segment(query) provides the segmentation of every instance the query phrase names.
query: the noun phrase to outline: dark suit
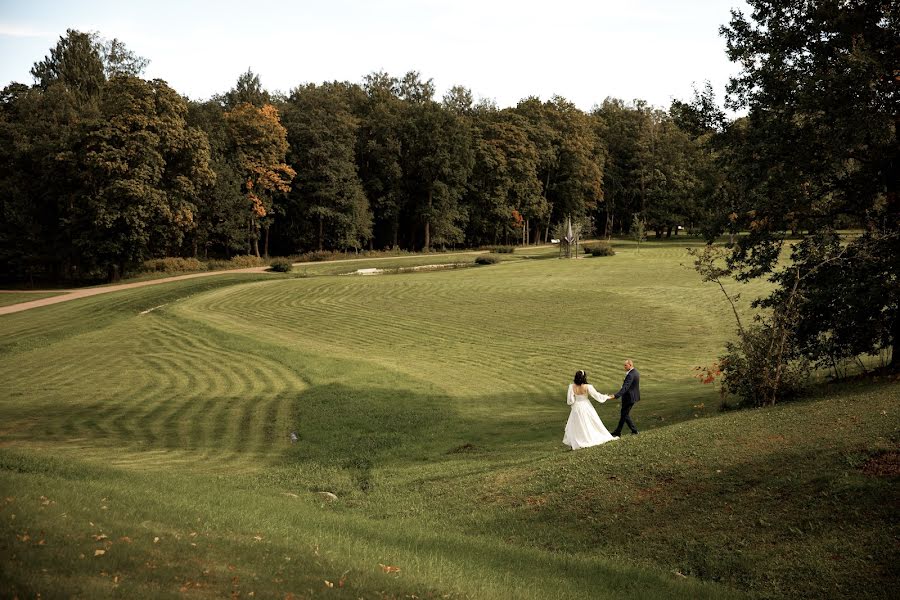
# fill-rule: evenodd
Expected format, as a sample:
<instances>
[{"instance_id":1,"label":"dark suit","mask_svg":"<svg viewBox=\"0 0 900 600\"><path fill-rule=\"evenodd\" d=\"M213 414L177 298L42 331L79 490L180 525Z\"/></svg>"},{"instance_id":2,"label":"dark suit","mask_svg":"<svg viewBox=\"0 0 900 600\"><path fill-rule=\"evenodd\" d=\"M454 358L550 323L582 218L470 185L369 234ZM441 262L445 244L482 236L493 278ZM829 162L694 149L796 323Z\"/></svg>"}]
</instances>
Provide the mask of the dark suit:
<instances>
[{"instance_id":1,"label":"dark suit","mask_svg":"<svg viewBox=\"0 0 900 600\"><path fill-rule=\"evenodd\" d=\"M627 424L634 435L638 433L636 426L630 416L630 412L634 404L640 400L640 389L639 387L640 375L636 368L632 368L626 375L622 387L614 396L616 398L621 398L621 411L619 423L612 435L619 436L621 433L623 425Z\"/></svg>"}]
</instances>

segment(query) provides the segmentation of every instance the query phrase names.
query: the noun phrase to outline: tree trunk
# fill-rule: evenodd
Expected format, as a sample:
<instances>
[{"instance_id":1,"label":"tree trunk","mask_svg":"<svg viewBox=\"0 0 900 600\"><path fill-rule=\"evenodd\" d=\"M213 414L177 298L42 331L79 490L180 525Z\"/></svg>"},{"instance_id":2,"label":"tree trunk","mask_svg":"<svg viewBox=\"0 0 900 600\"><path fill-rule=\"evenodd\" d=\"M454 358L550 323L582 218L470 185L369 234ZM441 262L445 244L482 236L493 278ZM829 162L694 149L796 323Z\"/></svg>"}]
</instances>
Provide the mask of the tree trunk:
<instances>
[{"instance_id":1,"label":"tree trunk","mask_svg":"<svg viewBox=\"0 0 900 600\"><path fill-rule=\"evenodd\" d=\"M893 372L900 372L900 362L898 362L898 342L900 342L900 314L895 314L891 327L892 345L892 354L891 361L889 364L889 369Z\"/></svg>"},{"instance_id":2,"label":"tree trunk","mask_svg":"<svg viewBox=\"0 0 900 600\"><path fill-rule=\"evenodd\" d=\"M258 224L255 218L251 218L251 231L250 235L251 245L251 250L254 255L258 258L260 257L259 246L258 248L259 229Z\"/></svg>"},{"instance_id":3,"label":"tree trunk","mask_svg":"<svg viewBox=\"0 0 900 600\"><path fill-rule=\"evenodd\" d=\"M433 193L431 189L429 189L428 194L428 213L425 220L424 239L424 251L426 252L430 251L430 226L431 214L433 198Z\"/></svg>"},{"instance_id":4,"label":"tree trunk","mask_svg":"<svg viewBox=\"0 0 900 600\"><path fill-rule=\"evenodd\" d=\"M264 245L264 256L267 260L269 257L269 250L268 252L269 244L269 236L270 228L266 226L265 230Z\"/></svg>"},{"instance_id":5,"label":"tree trunk","mask_svg":"<svg viewBox=\"0 0 900 600\"><path fill-rule=\"evenodd\" d=\"M324 219L320 214L319 221L318 244L318 249L321 253L323 250L324 226Z\"/></svg>"}]
</instances>

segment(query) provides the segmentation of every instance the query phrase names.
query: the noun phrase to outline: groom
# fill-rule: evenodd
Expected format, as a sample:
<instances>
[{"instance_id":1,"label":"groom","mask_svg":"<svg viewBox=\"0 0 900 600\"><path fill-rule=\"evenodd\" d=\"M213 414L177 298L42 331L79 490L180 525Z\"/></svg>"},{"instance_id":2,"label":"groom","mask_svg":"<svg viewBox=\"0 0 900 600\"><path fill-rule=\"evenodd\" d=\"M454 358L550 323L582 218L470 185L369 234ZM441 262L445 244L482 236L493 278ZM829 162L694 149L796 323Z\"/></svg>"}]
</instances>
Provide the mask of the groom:
<instances>
[{"instance_id":1,"label":"groom","mask_svg":"<svg viewBox=\"0 0 900 600\"><path fill-rule=\"evenodd\" d=\"M638 434L638 430L630 416L630 412L632 408L640 399L640 391L639 386L640 374L633 366L633 362L630 358L624 361L624 367L626 374L623 384L620 390L613 395L614 398L621 398L621 413L618 425L612 435L617 437L620 436L624 424L627 424L633 434Z\"/></svg>"}]
</instances>

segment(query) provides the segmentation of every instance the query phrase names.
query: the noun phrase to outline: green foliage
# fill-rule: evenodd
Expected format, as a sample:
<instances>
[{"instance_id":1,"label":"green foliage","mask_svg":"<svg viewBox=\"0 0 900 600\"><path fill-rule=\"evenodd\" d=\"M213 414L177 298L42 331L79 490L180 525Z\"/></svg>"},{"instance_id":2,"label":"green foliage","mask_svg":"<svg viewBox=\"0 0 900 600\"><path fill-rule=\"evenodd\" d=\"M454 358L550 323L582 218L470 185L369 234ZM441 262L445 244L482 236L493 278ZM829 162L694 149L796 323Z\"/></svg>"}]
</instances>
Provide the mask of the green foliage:
<instances>
[{"instance_id":1,"label":"green foliage","mask_svg":"<svg viewBox=\"0 0 900 600\"><path fill-rule=\"evenodd\" d=\"M148 272L162 272L169 273L198 271L207 270L204 264L195 258L167 257L165 258L146 260L142 265L142 270Z\"/></svg>"},{"instance_id":2,"label":"green foliage","mask_svg":"<svg viewBox=\"0 0 900 600\"><path fill-rule=\"evenodd\" d=\"M497 264L502 260L498 257L489 255L480 255L475 258L475 264L480 265L486 265Z\"/></svg>"},{"instance_id":3,"label":"green foliage","mask_svg":"<svg viewBox=\"0 0 900 600\"><path fill-rule=\"evenodd\" d=\"M228 262L231 268L246 268L264 266L266 265L266 261L260 257L253 255L239 255L231 258Z\"/></svg>"},{"instance_id":4,"label":"green foliage","mask_svg":"<svg viewBox=\"0 0 900 600\"><path fill-rule=\"evenodd\" d=\"M718 358L722 376L721 385L724 394L737 398L740 407L759 407L796 396L805 389L809 379L810 367L808 361L798 353L795 341L791 337L788 347L779 352L773 345L773 340L778 340L783 333L771 323L754 324L738 333L738 341L726 343L726 352ZM724 398L727 405L729 398Z\"/></svg>"},{"instance_id":5,"label":"green foliage","mask_svg":"<svg viewBox=\"0 0 900 600\"><path fill-rule=\"evenodd\" d=\"M241 74L238 78L234 88L225 93L220 100L220 104L230 111L236 108L242 104L249 104L257 108L261 108L266 105L272 103L271 95L262 87L258 74L257 75L250 68L246 72Z\"/></svg>"},{"instance_id":6,"label":"green foliage","mask_svg":"<svg viewBox=\"0 0 900 600\"><path fill-rule=\"evenodd\" d=\"M147 63L117 40L70 30L35 68L36 86L9 85L0 98L0 161L9 167L0 172L0 272L10 279L114 279L154 257L191 255L201 260L225 259L236 254L287 255L311 250L334 251L398 248L408 251L548 242L550 225L567 217L601 223L604 235L629 229L621 215L636 212L636 192L652 226L665 228L691 214L692 165L698 163L695 144L660 112L639 104L635 110L604 110L588 115L563 98L522 100L515 108L500 110L489 101L474 102L471 90L455 85L440 103L434 101L435 83L412 71L399 78L382 72L367 75L361 85L343 82L300 85L285 96L269 94L251 70L240 75L233 89L206 102L186 102L161 82L138 78Z\"/></svg>"},{"instance_id":7,"label":"green foliage","mask_svg":"<svg viewBox=\"0 0 900 600\"><path fill-rule=\"evenodd\" d=\"M645 231L646 221L637 212L633 216L631 230L632 236L637 244L638 252L640 251L640 246L646 239L646 235Z\"/></svg>"},{"instance_id":8,"label":"green foliage","mask_svg":"<svg viewBox=\"0 0 900 600\"><path fill-rule=\"evenodd\" d=\"M589 251L591 255L595 257L602 256L611 256L615 255L615 252L610 244L606 242L601 242L596 245L592 246ZM587 247L585 251L588 251Z\"/></svg>"},{"instance_id":9,"label":"green foliage","mask_svg":"<svg viewBox=\"0 0 900 600\"><path fill-rule=\"evenodd\" d=\"M284 273L292 272L293 265L291 261L283 259L278 259L273 261L272 261L270 266L272 271Z\"/></svg>"},{"instance_id":10,"label":"green foliage","mask_svg":"<svg viewBox=\"0 0 900 600\"><path fill-rule=\"evenodd\" d=\"M351 112L351 94L355 91L345 84L332 83L319 86L309 84L295 88L286 101L284 107L284 123L287 129L291 163L297 173L297 179L283 205L283 211L291 229L288 234L295 240L309 240L304 246L321 251L327 248L340 250L362 248L372 235L372 213L356 168L355 149L360 122Z\"/></svg>"},{"instance_id":11,"label":"green foliage","mask_svg":"<svg viewBox=\"0 0 900 600\"><path fill-rule=\"evenodd\" d=\"M249 241L254 255L260 256L258 244L261 229L265 231L265 239L268 244L268 231L273 220L274 196L288 192L291 182L296 174L293 168L284 162L288 151L287 132L281 123L278 110L269 103L259 108L245 101L224 114L227 129L233 149L238 172L242 180L242 191L246 199L245 208L249 223ZM268 255L268 248L265 244L263 253Z\"/></svg>"},{"instance_id":12,"label":"green foliage","mask_svg":"<svg viewBox=\"0 0 900 600\"><path fill-rule=\"evenodd\" d=\"M93 34L68 29L65 36L61 36L55 47L50 50L50 54L41 61L34 64L31 73L40 88L45 91L58 84L73 95L79 104L83 105L97 98L105 82L104 66L98 45Z\"/></svg>"},{"instance_id":13,"label":"green foliage","mask_svg":"<svg viewBox=\"0 0 900 600\"><path fill-rule=\"evenodd\" d=\"M896 291L896 273L900 272L900 184L897 177L898 137L895 83L897 12L890 2L796 3L783 0L752 0L750 15L735 11L728 26L722 28L730 58L741 63L742 71L729 85L731 106L747 110L747 116L726 129L723 157L736 188L718 215L710 236L726 230L745 229L750 233L738 239L729 262L742 279L771 276L781 285L772 300L791 295L797 280L791 268L778 263L788 233L799 235L801 295L812 300L798 303L803 342L818 361L836 355L823 340L837 336L842 349L873 348L884 352L900 338L900 313ZM848 241L848 253L858 258L847 272L852 284L831 285L838 270L820 267L831 243L816 238L851 220L868 232L861 241ZM821 315L829 293L836 305L854 306L861 315L886 315L869 320L862 316L849 321L863 330L852 343L836 321ZM878 253L869 252L867 240L877 240ZM896 350L892 352L892 369L900 369ZM862 307L855 295L862 289L867 300Z\"/></svg>"}]
</instances>

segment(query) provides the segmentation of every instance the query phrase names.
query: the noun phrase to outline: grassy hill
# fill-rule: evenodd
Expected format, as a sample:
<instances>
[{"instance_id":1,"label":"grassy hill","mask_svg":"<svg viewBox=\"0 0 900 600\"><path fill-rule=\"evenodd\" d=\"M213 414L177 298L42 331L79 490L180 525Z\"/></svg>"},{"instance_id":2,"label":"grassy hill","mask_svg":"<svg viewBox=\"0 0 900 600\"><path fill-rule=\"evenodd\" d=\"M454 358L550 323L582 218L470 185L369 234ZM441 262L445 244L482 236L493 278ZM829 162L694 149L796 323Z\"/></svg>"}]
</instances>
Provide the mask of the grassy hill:
<instances>
[{"instance_id":1,"label":"grassy hill","mask_svg":"<svg viewBox=\"0 0 900 600\"><path fill-rule=\"evenodd\" d=\"M718 414L715 391L692 378L692 367L711 362L734 327L717 290L697 282L678 243L625 247L614 257L558 262L547 251L513 255L497 266L374 277L339 276L340 265L313 265L297 276L231 275L127 291L0 317L0 586L1 596L134 597L222 596L526 598L627 597L648 598L821 597L847 594L886 598L897 581L897 382L835 387L811 399L771 410ZM624 357L633 357L642 374L643 399L634 413L643 435L572 454L559 444L567 414L564 387L579 367L602 392L617 389ZM606 424L615 424L616 406L598 407Z\"/></svg>"}]
</instances>

